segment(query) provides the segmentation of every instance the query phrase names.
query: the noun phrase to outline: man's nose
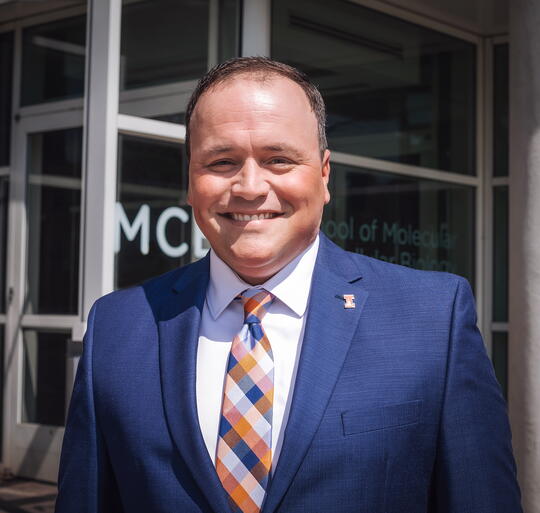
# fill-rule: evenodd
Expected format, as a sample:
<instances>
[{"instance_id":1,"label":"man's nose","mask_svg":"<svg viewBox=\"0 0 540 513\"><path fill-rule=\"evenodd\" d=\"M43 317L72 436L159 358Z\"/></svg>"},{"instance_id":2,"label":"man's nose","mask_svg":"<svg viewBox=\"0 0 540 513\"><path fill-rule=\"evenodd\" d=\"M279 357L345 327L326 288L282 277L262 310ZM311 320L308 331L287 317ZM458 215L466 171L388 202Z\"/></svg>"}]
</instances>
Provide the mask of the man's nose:
<instances>
[{"instance_id":1,"label":"man's nose","mask_svg":"<svg viewBox=\"0 0 540 513\"><path fill-rule=\"evenodd\" d=\"M267 195L269 191L269 185L266 179L266 170L260 167L258 163L253 159L247 159L244 163L242 167L236 175L235 180L231 188L233 195L239 196L247 200L253 200L261 196Z\"/></svg>"}]
</instances>

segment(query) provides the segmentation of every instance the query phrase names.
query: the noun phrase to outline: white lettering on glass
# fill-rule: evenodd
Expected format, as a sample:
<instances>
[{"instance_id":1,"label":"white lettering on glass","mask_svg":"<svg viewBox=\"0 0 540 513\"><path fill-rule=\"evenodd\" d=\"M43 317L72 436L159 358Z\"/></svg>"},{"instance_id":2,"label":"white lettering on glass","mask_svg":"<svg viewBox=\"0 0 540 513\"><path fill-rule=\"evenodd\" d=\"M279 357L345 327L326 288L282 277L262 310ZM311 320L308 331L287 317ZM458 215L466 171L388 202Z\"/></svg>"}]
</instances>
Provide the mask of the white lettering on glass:
<instances>
[{"instance_id":1,"label":"white lettering on glass","mask_svg":"<svg viewBox=\"0 0 540 513\"><path fill-rule=\"evenodd\" d=\"M185 210L179 207L169 207L162 212L158 219L156 227L156 238L159 246L163 253L172 258L180 257L187 253L189 247L187 243L183 242L177 246L172 246L168 241L166 237L166 226L170 219L175 218L179 219L181 222L186 223L189 221L189 215Z\"/></svg>"},{"instance_id":2,"label":"white lettering on glass","mask_svg":"<svg viewBox=\"0 0 540 513\"><path fill-rule=\"evenodd\" d=\"M118 201L116 204L116 232L115 251L117 254L120 250L121 244L121 231L123 231L128 241L133 241L136 237L139 231L141 232L140 241L140 250L142 254L147 255L149 251L150 223L150 207L145 204L141 205L133 222L130 224L123 206Z\"/></svg>"},{"instance_id":3,"label":"white lettering on glass","mask_svg":"<svg viewBox=\"0 0 540 513\"><path fill-rule=\"evenodd\" d=\"M203 234L194 219L192 225L192 250L194 259L199 259L204 257L207 253L209 249L207 240Z\"/></svg>"}]
</instances>

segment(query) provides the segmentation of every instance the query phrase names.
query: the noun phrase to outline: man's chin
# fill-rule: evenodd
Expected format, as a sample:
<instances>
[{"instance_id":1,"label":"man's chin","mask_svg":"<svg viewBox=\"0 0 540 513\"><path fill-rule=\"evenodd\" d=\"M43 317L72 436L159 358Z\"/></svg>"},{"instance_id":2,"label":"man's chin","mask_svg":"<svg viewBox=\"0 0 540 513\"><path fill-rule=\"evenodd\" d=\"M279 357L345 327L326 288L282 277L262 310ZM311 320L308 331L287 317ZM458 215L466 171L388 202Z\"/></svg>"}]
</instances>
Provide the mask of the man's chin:
<instances>
[{"instance_id":1,"label":"man's chin","mask_svg":"<svg viewBox=\"0 0 540 513\"><path fill-rule=\"evenodd\" d=\"M254 269L266 268L272 265L276 258L275 254L264 252L255 252L257 251L245 252L243 251L239 253L232 253L229 258L232 265L233 266L240 269Z\"/></svg>"},{"instance_id":2,"label":"man's chin","mask_svg":"<svg viewBox=\"0 0 540 513\"><path fill-rule=\"evenodd\" d=\"M260 251L251 251L231 252L224 261L245 281L252 284L258 283L262 283L278 272L283 267L288 263L282 262L274 252Z\"/></svg>"}]
</instances>

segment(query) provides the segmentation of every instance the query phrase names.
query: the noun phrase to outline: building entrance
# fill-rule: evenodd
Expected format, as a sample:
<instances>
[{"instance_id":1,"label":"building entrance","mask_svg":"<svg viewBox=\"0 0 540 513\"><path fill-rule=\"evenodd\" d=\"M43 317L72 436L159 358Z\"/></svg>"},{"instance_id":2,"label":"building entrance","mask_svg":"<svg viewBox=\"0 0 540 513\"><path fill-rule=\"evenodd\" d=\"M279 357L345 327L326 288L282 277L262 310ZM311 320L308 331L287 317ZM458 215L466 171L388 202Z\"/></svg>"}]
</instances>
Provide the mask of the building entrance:
<instances>
[{"instance_id":1,"label":"building entrance","mask_svg":"<svg viewBox=\"0 0 540 513\"><path fill-rule=\"evenodd\" d=\"M56 0L52 2L10 2L22 5L16 15L7 7L0 7L0 345L4 357L1 464L16 475L56 481L65 418L88 312L96 298L116 288L129 287L205 255L208 248L187 204L188 165L184 149L186 104L199 76L218 62L237 55L267 55L302 69L318 84L327 104L329 145L332 153L331 202L324 214L322 231L345 249L410 267L458 273L471 281L477 300L480 326L503 387L506 382L507 312L508 106L508 49L504 37L486 38L487 32L419 7L423 0L411 0L405 9L383 0L317 1L248 0L120 0L79 2Z\"/></svg>"}]
</instances>

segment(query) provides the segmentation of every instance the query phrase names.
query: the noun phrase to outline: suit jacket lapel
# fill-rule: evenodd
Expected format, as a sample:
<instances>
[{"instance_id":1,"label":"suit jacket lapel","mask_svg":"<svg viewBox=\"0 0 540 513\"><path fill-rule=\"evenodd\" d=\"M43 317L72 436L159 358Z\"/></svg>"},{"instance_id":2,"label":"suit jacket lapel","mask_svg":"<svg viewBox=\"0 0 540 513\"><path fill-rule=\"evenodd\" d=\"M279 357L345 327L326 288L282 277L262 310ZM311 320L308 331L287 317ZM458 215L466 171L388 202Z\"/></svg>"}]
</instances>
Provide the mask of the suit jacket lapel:
<instances>
[{"instance_id":1,"label":"suit jacket lapel","mask_svg":"<svg viewBox=\"0 0 540 513\"><path fill-rule=\"evenodd\" d=\"M199 328L209 277L209 257L187 267L175 285L176 292L171 292L162 306L158 322L162 390L165 412L172 438L196 482L212 509L217 512L230 512L229 503L207 451L199 426L196 403L196 362Z\"/></svg>"},{"instance_id":2,"label":"suit jacket lapel","mask_svg":"<svg viewBox=\"0 0 540 513\"><path fill-rule=\"evenodd\" d=\"M277 508L293 479L306 454L325 411L343 364L368 294L360 286L358 281L361 277L358 269L350 257L330 243L322 234L321 243L314 272L307 320L289 418L286 426L281 454L263 508L263 513L270 513ZM356 308L345 310L342 295L352 293L355 297Z\"/></svg>"}]
</instances>

